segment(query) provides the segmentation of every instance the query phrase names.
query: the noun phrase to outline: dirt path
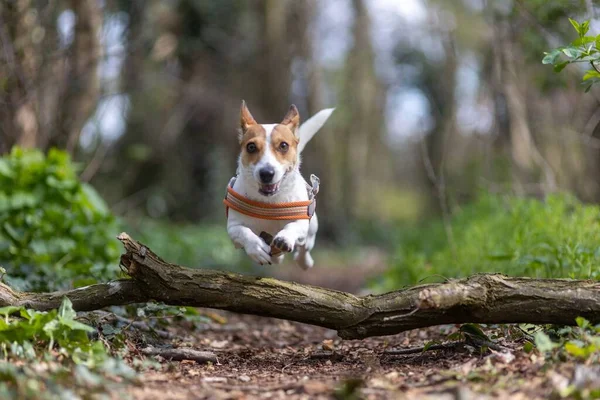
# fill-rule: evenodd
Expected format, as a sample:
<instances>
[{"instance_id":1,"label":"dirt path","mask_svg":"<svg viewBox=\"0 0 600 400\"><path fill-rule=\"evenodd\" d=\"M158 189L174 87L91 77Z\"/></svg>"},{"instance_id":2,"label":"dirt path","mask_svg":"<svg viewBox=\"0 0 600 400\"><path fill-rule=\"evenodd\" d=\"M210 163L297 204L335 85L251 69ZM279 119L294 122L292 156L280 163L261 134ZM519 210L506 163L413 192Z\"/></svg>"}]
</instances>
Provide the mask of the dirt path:
<instances>
[{"instance_id":1,"label":"dirt path","mask_svg":"<svg viewBox=\"0 0 600 400\"><path fill-rule=\"evenodd\" d=\"M179 338L172 343L176 346L188 346L217 353L219 362L215 365L199 365L192 362L168 362L163 360L160 369L143 372L140 378L140 384L129 389L129 394L136 399L317 399L321 398L414 399L440 398L455 399L499 398L529 399L547 398L553 390L551 371L545 370L539 356L524 352L522 340L501 339L497 341L508 348L508 353L482 352L479 348L464 348L457 350L440 350L401 356L390 355L385 352L390 349L421 346L430 341L444 341L449 334L458 330L458 326L444 326L409 332L394 336L354 341L341 341L332 330L279 320L219 312L211 314L220 323L210 323L193 332L171 327ZM383 259L370 255L356 264L362 268L328 267L326 275L319 271L309 274L300 274L292 266L284 266L274 273L277 277L356 292L367 278L380 273ZM505 326L486 329L489 336L510 337Z\"/></svg>"},{"instance_id":2,"label":"dirt path","mask_svg":"<svg viewBox=\"0 0 600 400\"><path fill-rule=\"evenodd\" d=\"M210 349L218 354L219 363L215 365L198 365L192 362L165 363L161 371L146 372L141 379L142 385L129 390L135 399L222 399L263 398L284 399L331 398L335 391L357 380L359 393L365 398L441 398L515 398L531 399L547 397L552 387L548 385L548 377L534 356L526 354L519 342L503 343L513 351L509 355L479 354L479 349L468 351L445 350L402 356L385 355L386 349L411 347L425 344L428 340L443 340L447 334L456 330L455 326L445 326L424 330L409 332L391 337L375 338L359 341L340 341L333 331L301 324L265 318L218 313L228 321L223 324L212 324L202 331L196 333L190 344L197 349Z\"/></svg>"}]
</instances>

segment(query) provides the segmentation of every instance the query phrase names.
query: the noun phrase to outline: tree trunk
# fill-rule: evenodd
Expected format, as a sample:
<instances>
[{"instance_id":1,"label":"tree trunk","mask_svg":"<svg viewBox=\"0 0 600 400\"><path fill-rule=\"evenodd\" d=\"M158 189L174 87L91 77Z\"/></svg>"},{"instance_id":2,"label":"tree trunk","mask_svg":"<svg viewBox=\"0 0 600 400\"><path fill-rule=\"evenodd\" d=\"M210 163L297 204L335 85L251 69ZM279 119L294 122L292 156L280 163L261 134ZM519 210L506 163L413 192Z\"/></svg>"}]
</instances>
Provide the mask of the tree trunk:
<instances>
[{"instance_id":1,"label":"tree trunk","mask_svg":"<svg viewBox=\"0 0 600 400\"><path fill-rule=\"evenodd\" d=\"M96 0L72 0L66 4L71 7L75 17L75 25L71 43L61 43L57 20L63 8L63 2L50 1L38 2L31 1L3 2L0 6L0 75L4 79L0 104L0 153L8 152L13 145L25 147L46 149L56 146L73 153L78 144L81 130L95 109L100 92L98 71L102 53L101 34L103 19L102 8Z\"/></svg>"},{"instance_id":2,"label":"tree trunk","mask_svg":"<svg viewBox=\"0 0 600 400\"><path fill-rule=\"evenodd\" d=\"M353 116L339 126L336 139L343 148L341 165L338 164L341 187L338 191L339 208L343 214L336 221L369 216L368 212L373 209L373 199L374 183L385 182L385 178L381 177L382 171L371 168L369 154L377 154L378 159L384 159L387 154L375 150L383 150L378 145L383 131L385 94L375 68L375 51L372 44L371 35L372 23L367 4L364 0L352 0L351 4L355 15L352 30L353 46L347 54L342 97L344 99L340 105L340 112Z\"/></svg>"},{"instance_id":3,"label":"tree trunk","mask_svg":"<svg viewBox=\"0 0 600 400\"><path fill-rule=\"evenodd\" d=\"M493 324L497 323L574 324L576 317L581 316L595 323L600 322L600 283L595 281L515 278L494 274L474 276L441 284L421 285L384 294L360 297L347 293L268 278L251 277L227 272L199 269L191 269L165 262L146 247L124 233L119 236L127 251L121 258L121 264L132 279L93 285L64 292L46 293L21 293L12 291L8 286L0 284L0 306L23 306L40 310L56 309L64 296L68 297L77 311L89 311L113 305L121 305L154 300L172 305L213 308L296 321L337 330L339 336L345 339L359 339L373 336L390 335L413 329L443 324L472 322Z\"/></svg>"},{"instance_id":4,"label":"tree trunk","mask_svg":"<svg viewBox=\"0 0 600 400\"><path fill-rule=\"evenodd\" d=\"M512 158L516 168L514 175L514 183L519 190L520 181L526 184L535 179L539 171L544 180L540 194L556 191L556 180L554 171L545 159L536 145L529 121L526 91L528 87L526 83L522 72L523 68L522 55L514 38L513 27L507 22L502 22L500 26L501 35L499 44L503 63L502 79L510 135L510 142Z\"/></svg>"},{"instance_id":5,"label":"tree trunk","mask_svg":"<svg viewBox=\"0 0 600 400\"><path fill-rule=\"evenodd\" d=\"M57 142L61 148L65 148L69 153L73 154L78 146L82 128L96 107L100 93L100 81L98 75L98 69L102 59L102 44L100 38L103 20L102 10L96 0L71 0L71 6L76 18L72 56L70 68L70 81L66 83L66 94L62 110L62 134Z\"/></svg>"}]
</instances>

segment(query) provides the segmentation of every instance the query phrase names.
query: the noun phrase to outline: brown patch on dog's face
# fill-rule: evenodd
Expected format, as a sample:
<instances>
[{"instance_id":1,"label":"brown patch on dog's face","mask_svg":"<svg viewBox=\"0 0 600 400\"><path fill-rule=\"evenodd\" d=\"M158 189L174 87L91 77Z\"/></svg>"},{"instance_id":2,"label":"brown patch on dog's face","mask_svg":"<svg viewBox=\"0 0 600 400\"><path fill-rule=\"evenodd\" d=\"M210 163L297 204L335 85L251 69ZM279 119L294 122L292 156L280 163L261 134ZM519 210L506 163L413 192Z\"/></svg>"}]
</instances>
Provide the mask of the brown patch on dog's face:
<instances>
[{"instance_id":1,"label":"brown patch on dog's face","mask_svg":"<svg viewBox=\"0 0 600 400\"><path fill-rule=\"evenodd\" d=\"M244 132L241 138L241 144L242 152L241 159L244 166L255 164L259 161L267 147L266 138L266 132L262 125L255 124L248 127Z\"/></svg>"},{"instance_id":2,"label":"brown patch on dog's face","mask_svg":"<svg viewBox=\"0 0 600 400\"><path fill-rule=\"evenodd\" d=\"M276 158L282 165L291 166L295 165L297 161L297 147L299 140L293 132L285 125L280 124L275 126L272 133L271 132L270 143L271 149Z\"/></svg>"}]
</instances>

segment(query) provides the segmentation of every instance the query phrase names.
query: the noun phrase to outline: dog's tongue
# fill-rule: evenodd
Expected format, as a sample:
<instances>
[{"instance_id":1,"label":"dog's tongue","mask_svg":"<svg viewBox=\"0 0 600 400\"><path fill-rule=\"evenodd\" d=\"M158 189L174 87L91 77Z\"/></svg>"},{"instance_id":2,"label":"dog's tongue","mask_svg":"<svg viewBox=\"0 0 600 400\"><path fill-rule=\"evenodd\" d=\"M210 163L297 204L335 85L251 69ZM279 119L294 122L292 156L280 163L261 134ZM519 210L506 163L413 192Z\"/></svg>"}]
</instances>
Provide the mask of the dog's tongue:
<instances>
[{"instance_id":1,"label":"dog's tongue","mask_svg":"<svg viewBox=\"0 0 600 400\"><path fill-rule=\"evenodd\" d=\"M277 190L278 186L277 184L263 184L265 185L261 185L261 191L266 194L271 194L275 192Z\"/></svg>"}]
</instances>

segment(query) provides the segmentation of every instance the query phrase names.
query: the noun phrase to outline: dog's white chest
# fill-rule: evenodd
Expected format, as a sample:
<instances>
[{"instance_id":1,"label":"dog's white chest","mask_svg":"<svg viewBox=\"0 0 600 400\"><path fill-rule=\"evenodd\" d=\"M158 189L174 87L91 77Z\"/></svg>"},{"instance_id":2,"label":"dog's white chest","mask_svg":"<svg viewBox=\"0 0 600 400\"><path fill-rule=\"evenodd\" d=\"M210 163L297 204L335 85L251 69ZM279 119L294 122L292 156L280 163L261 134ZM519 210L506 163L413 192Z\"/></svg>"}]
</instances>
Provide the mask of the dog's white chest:
<instances>
[{"instance_id":1,"label":"dog's white chest","mask_svg":"<svg viewBox=\"0 0 600 400\"><path fill-rule=\"evenodd\" d=\"M268 201L274 203L282 203L308 200L308 194L306 188L306 183L302 178L299 173L293 173L289 180L282 184L281 191L275 196L268 198ZM252 217L235 211L230 209L230 218L234 218L238 222L252 230L257 235L264 231L273 236L291 222L288 220L272 220ZM256 188L252 187L247 187L247 180L241 179L236 179L233 189L252 200L265 202L265 198L260 196Z\"/></svg>"},{"instance_id":2,"label":"dog's white chest","mask_svg":"<svg viewBox=\"0 0 600 400\"><path fill-rule=\"evenodd\" d=\"M245 226L252 230L257 236L263 231L268 233L273 236L279 232L290 221L281 221L267 220L255 218L238 213L233 210L229 210L237 215L234 216L238 220Z\"/></svg>"}]
</instances>

